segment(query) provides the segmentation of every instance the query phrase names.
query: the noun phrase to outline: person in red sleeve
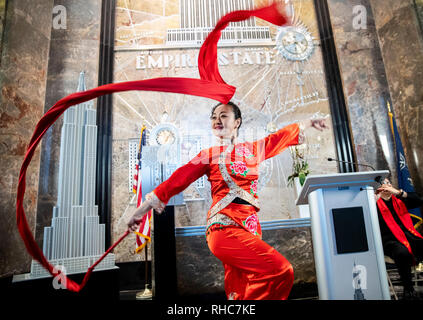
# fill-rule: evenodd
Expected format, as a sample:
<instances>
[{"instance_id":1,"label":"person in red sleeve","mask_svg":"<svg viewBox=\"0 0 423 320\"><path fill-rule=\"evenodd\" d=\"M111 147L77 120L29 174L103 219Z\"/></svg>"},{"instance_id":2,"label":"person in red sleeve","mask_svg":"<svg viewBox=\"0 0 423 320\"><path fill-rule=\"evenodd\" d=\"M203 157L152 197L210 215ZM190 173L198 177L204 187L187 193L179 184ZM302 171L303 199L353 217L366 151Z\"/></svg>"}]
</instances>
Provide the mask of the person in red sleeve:
<instances>
[{"instance_id":1,"label":"person in red sleeve","mask_svg":"<svg viewBox=\"0 0 423 320\"><path fill-rule=\"evenodd\" d=\"M143 215L153 207L157 213L162 212L171 197L181 192L201 176L206 175L211 185L212 205L207 215L206 238L211 252L222 261L225 271L225 290L227 298L233 300L278 300L287 299L293 284L293 268L287 259L261 239L262 233L257 213L260 209L257 191L259 163L280 153L289 146L302 143L304 128L311 127L321 130L327 127L324 119L317 119L289 125L257 141L240 143L237 141L238 131L242 123L241 111L233 102L227 104L219 104L214 107L211 114L211 128L214 135L219 138L219 145L203 150L185 165L179 168L167 179L146 196L146 200L134 213L128 224L129 230L135 231Z\"/></svg>"},{"instance_id":2,"label":"person in red sleeve","mask_svg":"<svg viewBox=\"0 0 423 320\"><path fill-rule=\"evenodd\" d=\"M423 260L423 237L415 229L407 209L411 209L419 207L423 205L423 199L419 197L417 193L406 192L402 190L395 189L390 182L389 179L385 179L381 187L376 190L376 195L379 223L382 240L384 254L392 258L397 266L404 289L403 298L413 300L419 298L412 284L411 266Z\"/></svg>"}]
</instances>

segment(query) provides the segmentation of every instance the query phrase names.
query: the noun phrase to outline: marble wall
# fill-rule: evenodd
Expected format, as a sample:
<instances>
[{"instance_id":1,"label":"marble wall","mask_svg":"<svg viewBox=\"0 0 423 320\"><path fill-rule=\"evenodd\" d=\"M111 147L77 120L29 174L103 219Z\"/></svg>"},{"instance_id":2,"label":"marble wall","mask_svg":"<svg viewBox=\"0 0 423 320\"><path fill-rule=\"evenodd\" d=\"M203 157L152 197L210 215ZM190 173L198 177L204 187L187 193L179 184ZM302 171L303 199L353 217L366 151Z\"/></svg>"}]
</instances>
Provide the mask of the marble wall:
<instances>
[{"instance_id":1,"label":"marble wall","mask_svg":"<svg viewBox=\"0 0 423 320\"><path fill-rule=\"evenodd\" d=\"M390 169L392 174L392 179L396 184L396 160L387 112L387 102L389 101L395 114L411 176L414 181L417 191L422 190L422 172L418 169L423 157L421 136L423 128L422 112L423 104L423 90L421 84L422 74L423 48L421 22L421 15L423 4L421 0L394 1L360 0L328 0L337 53L340 64L356 157L358 162L371 165L378 169ZM361 29L354 25L360 11L353 11L356 6L363 6L365 15L365 27ZM360 172L368 169L361 166Z\"/></svg>"},{"instance_id":2,"label":"marble wall","mask_svg":"<svg viewBox=\"0 0 423 320\"><path fill-rule=\"evenodd\" d=\"M421 32L423 32L423 0L413 0L414 7L416 11L417 14L418 24Z\"/></svg>"},{"instance_id":3,"label":"marble wall","mask_svg":"<svg viewBox=\"0 0 423 320\"><path fill-rule=\"evenodd\" d=\"M210 252L204 235L195 236L176 237L176 244L177 262L176 260L178 294L181 296L191 296L209 294L219 294L224 293L224 269L222 263ZM294 284L291 298L307 298L318 295L317 290L314 292L307 292L308 295L302 297L298 292L305 292L304 288L316 288L316 276L314 262L313 251L311 243L311 231L309 227L297 227L263 231L263 240L272 246L286 258L292 264L294 271ZM302 290L297 290L297 288L302 288Z\"/></svg>"},{"instance_id":4,"label":"marble wall","mask_svg":"<svg viewBox=\"0 0 423 320\"><path fill-rule=\"evenodd\" d=\"M400 1L390 0L381 2L376 0L370 0L384 64L387 80L399 131L401 136L405 154L412 179L418 192L423 193L423 173L420 167L423 163L423 106L423 88L422 84L423 74L423 32L422 28L423 6L423 0L406 0Z\"/></svg>"},{"instance_id":5,"label":"marble wall","mask_svg":"<svg viewBox=\"0 0 423 320\"><path fill-rule=\"evenodd\" d=\"M384 65L376 30L374 18L370 4L368 0L353 0L349 1L339 0L328 0L334 37L344 89L344 93L347 107L355 152L357 162L370 165L378 169L389 169L396 173L392 135L390 129L386 103L390 96ZM358 12L354 13L354 7L363 6L365 15L365 28L358 28L354 21L358 16ZM359 166L359 171L369 171L367 167Z\"/></svg>"},{"instance_id":6,"label":"marble wall","mask_svg":"<svg viewBox=\"0 0 423 320\"><path fill-rule=\"evenodd\" d=\"M52 1L40 0L22 0L20 1L8 1L4 29L1 56L0 85L1 89L0 100L0 169L1 173L0 178L1 193L0 202L0 277L29 270L30 260L16 227L16 195L19 171L26 152L26 148L38 120L43 115L46 90L45 89L50 42ZM37 150L27 173L24 207L29 224L34 230L36 215L40 158L40 150Z\"/></svg>"}]
</instances>

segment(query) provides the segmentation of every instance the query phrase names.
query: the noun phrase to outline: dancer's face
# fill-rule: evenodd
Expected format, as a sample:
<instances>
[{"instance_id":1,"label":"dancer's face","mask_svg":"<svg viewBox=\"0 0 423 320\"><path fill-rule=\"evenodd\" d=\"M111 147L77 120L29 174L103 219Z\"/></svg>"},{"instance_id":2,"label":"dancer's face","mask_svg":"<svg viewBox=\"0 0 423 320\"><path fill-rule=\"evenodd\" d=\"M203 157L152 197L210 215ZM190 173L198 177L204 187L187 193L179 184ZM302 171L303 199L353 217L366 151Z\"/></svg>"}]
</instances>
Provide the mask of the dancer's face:
<instances>
[{"instance_id":1,"label":"dancer's face","mask_svg":"<svg viewBox=\"0 0 423 320\"><path fill-rule=\"evenodd\" d=\"M231 105L221 105L216 108L211 116L211 123L212 131L215 136L219 138L231 138L237 136L237 129L240 124L240 119L236 119Z\"/></svg>"}]
</instances>

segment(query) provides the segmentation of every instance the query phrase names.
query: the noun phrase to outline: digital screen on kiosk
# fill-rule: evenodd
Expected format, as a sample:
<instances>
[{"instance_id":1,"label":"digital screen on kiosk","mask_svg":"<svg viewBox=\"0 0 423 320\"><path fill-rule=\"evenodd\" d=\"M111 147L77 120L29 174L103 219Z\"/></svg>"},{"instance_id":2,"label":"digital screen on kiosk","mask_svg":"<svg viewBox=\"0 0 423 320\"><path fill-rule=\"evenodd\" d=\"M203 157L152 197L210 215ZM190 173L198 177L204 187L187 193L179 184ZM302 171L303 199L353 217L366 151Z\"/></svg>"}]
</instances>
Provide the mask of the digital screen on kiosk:
<instances>
[{"instance_id":1,"label":"digital screen on kiosk","mask_svg":"<svg viewBox=\"0 0 423 320\"><path fill-rule=\"evenodd\" d=\"M368 251L368 245L365 227L364 215L362 207L351 207L349 208L342 208L332 209L332 213L336 243L336 249L338 254L362 252Z\"/></svg>"}]
</instances>

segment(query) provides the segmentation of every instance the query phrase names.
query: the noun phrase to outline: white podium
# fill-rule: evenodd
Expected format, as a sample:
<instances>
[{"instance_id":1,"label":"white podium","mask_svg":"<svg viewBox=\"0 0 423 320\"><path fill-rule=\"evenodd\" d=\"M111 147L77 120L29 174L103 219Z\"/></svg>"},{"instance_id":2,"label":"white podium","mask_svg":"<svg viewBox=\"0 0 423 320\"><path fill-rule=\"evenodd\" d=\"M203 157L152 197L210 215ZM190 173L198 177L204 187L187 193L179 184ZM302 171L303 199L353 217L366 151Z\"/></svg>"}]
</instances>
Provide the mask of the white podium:
<instances>
[{"instance_id":1,"label":"white podium","mask_svg":"<svg viewBox=\"0 0 423 320\"><path fill-rule=\"evenodd\" d=\"M390 296L375 200L374 189L380 186L380 182L388 175L390 171L363 172L308 176L304 184L296 203L298 205L309 204L311 217L311 229L319 298L323 300L389 300Z\"/></svg>"}]
</instances>

